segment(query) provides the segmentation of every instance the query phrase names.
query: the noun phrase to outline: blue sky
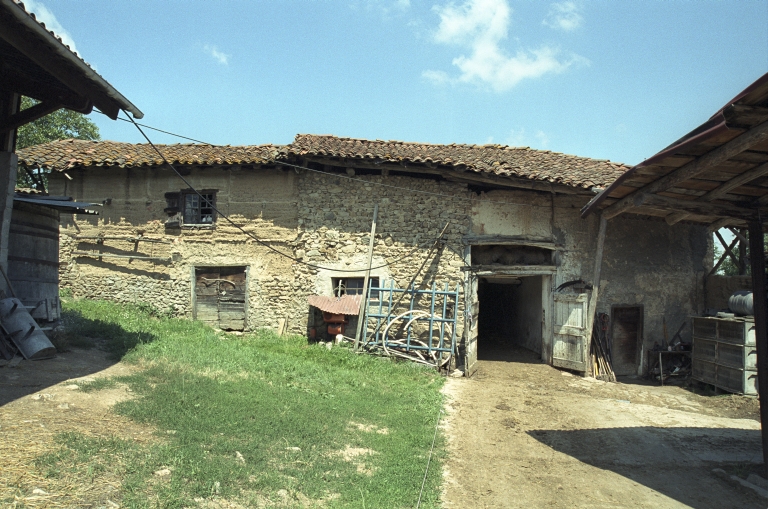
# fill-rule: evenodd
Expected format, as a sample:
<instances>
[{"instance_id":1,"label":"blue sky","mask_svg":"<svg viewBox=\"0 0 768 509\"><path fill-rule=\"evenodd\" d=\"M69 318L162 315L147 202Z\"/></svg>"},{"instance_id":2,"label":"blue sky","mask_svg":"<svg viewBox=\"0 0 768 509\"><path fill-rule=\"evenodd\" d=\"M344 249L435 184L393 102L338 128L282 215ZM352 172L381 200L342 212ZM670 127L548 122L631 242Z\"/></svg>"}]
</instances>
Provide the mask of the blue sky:
<instances>
[{"instance_id":1,"label":"blue sky","mask_svg":"<svg viewBox=\"0 0 768 509\"><path fill-rule=\"evenodd\" d=\"M288 144L297 133L330 134L347 137L441 143L493 143L523 146L635 164L692 130L768 69L768 2L762 0L720 1L596 1L432 0L262 0L258 1L28 0L25 4L73 42L79 54L146 114L143 123L216 144ZM143 141L133 127L92 113L104 139L133 142ZM153 141L167 143L183 141L153 132Z\"/></svg>"}]
</instances>

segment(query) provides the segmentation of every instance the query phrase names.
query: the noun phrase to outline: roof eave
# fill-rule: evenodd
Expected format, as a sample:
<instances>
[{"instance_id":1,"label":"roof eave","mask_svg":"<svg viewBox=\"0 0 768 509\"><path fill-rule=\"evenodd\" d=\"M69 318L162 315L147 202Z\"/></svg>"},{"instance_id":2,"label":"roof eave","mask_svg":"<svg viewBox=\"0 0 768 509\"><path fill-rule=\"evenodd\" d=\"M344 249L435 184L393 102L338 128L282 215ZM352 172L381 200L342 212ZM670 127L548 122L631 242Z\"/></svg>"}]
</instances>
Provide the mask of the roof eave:
<instances>
[{"instance_id":1,"label":"roof eave","mask_svg":"<svg viewBox=\"0 0 768 509\"><path fill-rule=\"evenodd\" d=\"M7 12L11 13L17 22L21 24L47 43L52 50L58 55L74 66L101 89L103 93L116 102L119 108L131 113L135 119L141 119L144 115L140 110L74 53L26 12L23 8L11 0L0 0L5 7ZM110 111L104 111L113 120L118 117ZM100 106L95 100L96 106ZM113 108L103 108L109 110Z\"/></svg>"}]
</instances>

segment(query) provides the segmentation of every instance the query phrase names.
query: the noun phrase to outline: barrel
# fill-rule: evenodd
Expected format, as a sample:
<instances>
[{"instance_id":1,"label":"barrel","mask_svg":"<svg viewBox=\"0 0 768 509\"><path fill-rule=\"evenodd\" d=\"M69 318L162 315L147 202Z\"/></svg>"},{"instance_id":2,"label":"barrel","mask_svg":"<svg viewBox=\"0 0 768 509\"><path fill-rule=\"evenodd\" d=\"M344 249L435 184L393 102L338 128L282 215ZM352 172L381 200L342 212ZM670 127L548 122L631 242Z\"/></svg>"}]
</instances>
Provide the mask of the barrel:
<instances>
[{"instance_id":1,"label":"barrel","mask_svg":"<svg viewBox=\"0 0 768 509\"><path fill-rule=\"evenodd\" d=\"M741 290L733 293L728 300L728 306L730 310L739 315L754 315L753 296L753 292L746 290Z\"/></svg>"},{"instance_id":2,"label":"barrel","mask_svg":"<svg viewBox=\"0 0 768 509\"><path fill-rule=\"evenodd\" d=\"M54 357L56 352L55 348L46 335L40 328L19 299L15 298L0 299L0 322L24 357L29 360L39 360Z\"/></svg>"}]
</instances>

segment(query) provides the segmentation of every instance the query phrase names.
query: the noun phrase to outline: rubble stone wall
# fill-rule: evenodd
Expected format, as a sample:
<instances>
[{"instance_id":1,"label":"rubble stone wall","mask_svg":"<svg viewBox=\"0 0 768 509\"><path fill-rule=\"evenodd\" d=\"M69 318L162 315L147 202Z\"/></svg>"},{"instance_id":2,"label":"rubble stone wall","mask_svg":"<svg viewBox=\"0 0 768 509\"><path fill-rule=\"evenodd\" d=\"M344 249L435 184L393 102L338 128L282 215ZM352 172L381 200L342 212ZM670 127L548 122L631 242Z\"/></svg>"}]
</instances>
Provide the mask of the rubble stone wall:
<instances>
[{"instance_id":1,"label":"rubble stone wall","mask_svg":"<svg viewBox=\"0 0 768 509\"><path fill-rule=\"evenodd\" d=\"M476 194L462 184L406 176L358 175L353 178L270 168L183 168L187 179L194 188L216 190L216 206L239 226L265 242L261 245L219 216L214 227L166 228L165 192L178 192L186 187L171 171L153 168L127 169L114 167L71 171L72 182L57 173L50 177L51 194L69 195L80 201L105 202L101 215L61 219L61 285L77 296L147 303L180 316L193 317L192 297L195 266L247 266L247 329L276 328L283 322L289 332L304 333L314 323L306 298L312 294L331 295L333 277L362 277L366 268L370 229L375 203L379 205L371 275L384 284L391 279L398 288L406 287L426 258L426 264L416 281L417 287L463 288L465 280L463 235L512 235L553 240L559 246L556 257L557 273L552 279L553 289L564 282L581 278L592 283L598 224L596 216L582 219L578 213L589 197L557 195L531 191L498 191ZM670 331L704 308L703 279L712 262L711 236L700 226L618 217L608 222L598 311L609 313L612 305L643 305L645 345L661 338L663 320ZM430 252L430 246L445 227L444 244ZM275 253L270 248L292 255L303 264ZM463 298L457 311L461 336ZM347 336L354 335L354 319L349 325ZM98 258L97 253L123 256Z\"/></svg>"}]
</instances>

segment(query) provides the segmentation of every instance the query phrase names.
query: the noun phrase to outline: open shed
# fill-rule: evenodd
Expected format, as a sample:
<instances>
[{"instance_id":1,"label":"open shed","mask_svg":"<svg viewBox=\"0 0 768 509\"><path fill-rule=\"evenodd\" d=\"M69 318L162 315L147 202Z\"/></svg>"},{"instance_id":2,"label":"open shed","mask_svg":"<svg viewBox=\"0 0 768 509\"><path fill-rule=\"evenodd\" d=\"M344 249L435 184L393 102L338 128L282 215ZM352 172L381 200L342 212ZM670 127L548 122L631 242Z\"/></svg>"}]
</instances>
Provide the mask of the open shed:
<instances>
[{"instance_id":1,"label":"open shed","mask_svg":"<svg viewBox=\"0 0 768 509\"><path fill-rule=\"evenodd\" d=\"M758 79L719 110L707 121L668 147L632 168L590 201L582 210L582 218L594 213L601 215L601 243L606 234L606 220L623 215L641 215L663 217L669 225L685 221L708 225L713 232L722 227L747 227L753 290L758 382L759 393L768 395L768 301L766 297L766 268L764 243L765 219L768 214L768 73ZM761 397L761 418L764 462L768 467L768 404ZM599 275L601 259L596 262L596 271Z\"/></svg>"}]
</instances>

